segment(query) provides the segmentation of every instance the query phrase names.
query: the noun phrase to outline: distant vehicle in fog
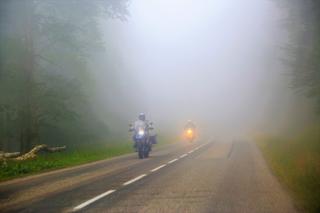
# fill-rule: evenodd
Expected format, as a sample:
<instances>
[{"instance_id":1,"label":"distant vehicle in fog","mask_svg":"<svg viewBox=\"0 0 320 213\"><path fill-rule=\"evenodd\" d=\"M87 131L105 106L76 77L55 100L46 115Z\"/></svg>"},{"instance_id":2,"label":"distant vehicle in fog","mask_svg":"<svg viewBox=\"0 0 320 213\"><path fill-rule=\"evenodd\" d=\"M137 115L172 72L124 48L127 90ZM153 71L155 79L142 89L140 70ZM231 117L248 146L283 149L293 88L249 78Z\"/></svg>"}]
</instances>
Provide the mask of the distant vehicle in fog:
<instances>
[{"instance_id":1,"label":"distant vehicle in fog","mask_svg":"<svg viewBox=\"0 0 320 213\"><path fill-rule=\"evenodd\" d=\"M184 128L184 137L185 137L187 141L192 142L195 140L196 136L196 127L194 123L190 120L188 120L187 123Z\"/></svg>"}]
</instances>

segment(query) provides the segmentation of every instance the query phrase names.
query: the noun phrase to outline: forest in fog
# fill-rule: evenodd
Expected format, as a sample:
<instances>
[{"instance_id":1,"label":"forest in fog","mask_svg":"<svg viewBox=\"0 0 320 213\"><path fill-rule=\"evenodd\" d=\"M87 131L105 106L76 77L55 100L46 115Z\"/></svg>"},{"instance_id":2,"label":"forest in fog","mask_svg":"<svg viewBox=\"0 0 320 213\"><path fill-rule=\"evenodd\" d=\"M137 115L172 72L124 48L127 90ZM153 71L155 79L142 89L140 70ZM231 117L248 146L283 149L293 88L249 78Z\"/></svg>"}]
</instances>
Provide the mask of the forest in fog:
<instances>
[{"instance_id":1,"label":"forest in fog","mask_svg":"<svg viewBox=\"0 0 320 213\"><path fill-rule=\"evenodd\" d=\"M99 19L110 18L125 20L127 15L127 1L26 1L1 1L1 43L0 100L1 118L0 127L1 149L6 150L18 148L23 151L27 151L36 144L45 143L55 145L77 143L97 140L108 135L108 128L94 112L92 106L93 79L88 70L88 63L96 51L105 51L99 27Z\"/></svg>"},{"instance_id":2,"label":"forest in fog","mask_svg":"<svg viewBox=\"0 0 320 213\"><path fill-rule=\"evenodd\" d=\"M320 2L313 0L275 0L266 2L264 6L270 9L266 12L254 1L235 3L225 2L210 3L207 10L204 2L170 3L148 4L144 1L110 0L74 1L38 0L2 0L0 7L0 150L26 152L36 144L65 145L73 146L78 144L99 142L114 137L127 137L128 123L133 121L139 112L146 112L161 130L179 129L188 118L194 119L204 131L216 134L227 135L231 132L270 131L290 131L300 129L309 124L318 123L320 108ZM181 20L170 17L177 12L181 14ZM237 19L237 15L247 14L246 20ZM215 13L225 18L216 20ZM178 11L169 10L176 7ZM265 15L258 14L255 9ZM147 6L139 9L142 4Z\"/></svg>"}]
</instances>

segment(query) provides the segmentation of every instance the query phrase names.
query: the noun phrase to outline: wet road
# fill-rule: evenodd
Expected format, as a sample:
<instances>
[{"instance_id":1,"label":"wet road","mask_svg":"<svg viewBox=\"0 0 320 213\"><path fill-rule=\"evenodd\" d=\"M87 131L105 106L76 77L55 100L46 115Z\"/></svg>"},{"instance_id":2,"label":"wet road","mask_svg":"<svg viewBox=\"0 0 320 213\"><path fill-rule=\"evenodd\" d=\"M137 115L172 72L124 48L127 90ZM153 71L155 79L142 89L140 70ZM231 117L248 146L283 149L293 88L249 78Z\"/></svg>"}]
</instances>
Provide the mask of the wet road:
<instances>
[{"instance_id":1,"label":"wet road","mask_svg":"<svg viewBox=\"0 0 320 213\"><path fill-rule=\"evenodd\" d=\"M255 144L248 142L222 142L217 141L211 142L179 143L154 150L149 159L139 160L135 154L128 155L73 168L61 170L7 182L0 183L0 212L70 212L74 211L81 212L280 212L292 212L296 211L289 196L281 187L274 176L270 172L265 162Z\"/></svg>"}]
</instances>

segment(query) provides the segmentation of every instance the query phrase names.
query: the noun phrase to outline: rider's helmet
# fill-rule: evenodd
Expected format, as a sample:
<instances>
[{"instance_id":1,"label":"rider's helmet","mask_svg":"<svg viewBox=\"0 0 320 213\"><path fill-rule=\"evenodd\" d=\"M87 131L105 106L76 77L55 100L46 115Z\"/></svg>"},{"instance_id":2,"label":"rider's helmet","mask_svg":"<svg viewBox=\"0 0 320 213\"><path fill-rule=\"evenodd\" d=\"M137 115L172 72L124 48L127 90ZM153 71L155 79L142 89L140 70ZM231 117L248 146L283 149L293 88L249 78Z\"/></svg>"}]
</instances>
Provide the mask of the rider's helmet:
<instances>
[{"instance_id":1,"label":"rider's helmet","mask_svg":"<svg viewBox=\"0 0 320 213\"><path fill-rule=\"evenodd\" d=\"M146 117L144 113L140 113L138 117L140 119L138 120L145 121L145 119Z\"/></svg>"},{"instance_id":2,"label":"rider's helmet","mask_svg":"<svg viewBox=\"0 0 320 213\"><path fill-rule=\"evenodd\" d=\"M186 124L185 128L190 128L194 129L195 127L195 125L192 120L188 120Z\"/></svg>"}]
</instances>

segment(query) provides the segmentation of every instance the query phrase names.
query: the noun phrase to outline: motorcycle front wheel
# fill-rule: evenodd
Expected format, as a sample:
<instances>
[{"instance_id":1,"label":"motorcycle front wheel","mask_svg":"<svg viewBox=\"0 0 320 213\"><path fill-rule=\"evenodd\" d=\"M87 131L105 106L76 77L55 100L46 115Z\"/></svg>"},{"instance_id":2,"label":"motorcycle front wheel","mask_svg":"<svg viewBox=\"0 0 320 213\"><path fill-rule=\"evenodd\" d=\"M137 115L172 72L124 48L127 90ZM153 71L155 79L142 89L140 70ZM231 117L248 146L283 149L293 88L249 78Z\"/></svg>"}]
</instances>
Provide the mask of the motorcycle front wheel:
<instances>
[{"instance_id":1,"label":"motorcycle front wheel","mask_svg":"<svg viewBox=\"0 0 320 213\"><path fill-rule=\"evenodd\" d=\"M144 148L143 144L139 143L138 146L138 157L141 159L145 158L144 157Z\"/></svg>"},{"instance_id":2,"label":"motorcycle front wheel","mask_svg":"<svg viewBox=\"0 0 320 213\"><path fill-rule=\"evenodd\" d=\"M149 149L147 147L144 152L144 157L147 158L149 157Z\"/></svg>"},{"instance_id":3,"label":"motorcycle front wheel","mask_svg":"<svg viewBox=\"0 0 320 213\"><path fill-rule=\"evenodd\" d=\"M138 153L138 157L141 159L143 159L144 158L144 154L143 149L139 149Z\"/></svg>"}]
</instances>

